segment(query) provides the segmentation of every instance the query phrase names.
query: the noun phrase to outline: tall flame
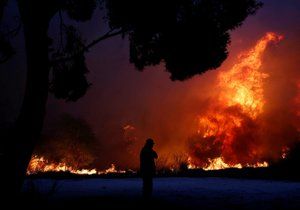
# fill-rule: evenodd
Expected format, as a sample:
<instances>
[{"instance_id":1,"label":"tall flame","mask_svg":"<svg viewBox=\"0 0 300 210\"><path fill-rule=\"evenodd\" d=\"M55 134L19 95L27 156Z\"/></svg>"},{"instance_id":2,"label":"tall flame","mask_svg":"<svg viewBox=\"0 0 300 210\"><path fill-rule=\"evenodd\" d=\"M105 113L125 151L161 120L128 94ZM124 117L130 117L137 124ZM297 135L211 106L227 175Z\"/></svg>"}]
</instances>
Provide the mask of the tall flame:
<instances>
[{"instance_id":1,"label":"tall flame","mask_svg":"<svg viewBox=\"0 0 300 210\"><path fill-rule=\"evenodd\" d=\"M279 42L283 37L274 33L270 32L260 39L254 47L247 52L242 53L238 58L238 62L230 69L219 73L217 88L218 91L213 103L209 106L205 115L201 115L198 119L199 127L198 134L192 145L192 163L206 169L216 169L232 167L240 168L243 166L251 166L255 167L262 166L267 166L267 163L261 160L260 155L260 150L256 147L251 148L251 141L247 146L250 148L244 150L248 153L242 158L232 151L240 147L246 146L239 143L239 136L246 138L250 141L254 138L251 132L251 127L255 127L255 122L263 112L265 103L263 85L263 80L269 76L260 70L262 63L262 57L269 43L275 42Z\"/></svg>"},{"instance_id":2,"label":"tall flame","mask_svg":"<svg viewBox=\"0 0 300 210\"><path fill-rule=\"evenodd\" d=\"M265 103L263 92L263 80L270 75L260 71L260 68L262 64L262 56L266 49L267 45L271 42L277 42L283 39L283 37L270 32L263 37L263 38L259 40L255 47L248 52L244 53L240 55L238 63L233 66L229 71L224 72L220 72L219 77L219 86L221 90L219 97L219 102L223 103L223 105L228 107L237 105L240 106L243 112L246 113L253 119L257 118L257 116L263 112L263 107Z\"/></svg>"}]
</instances>

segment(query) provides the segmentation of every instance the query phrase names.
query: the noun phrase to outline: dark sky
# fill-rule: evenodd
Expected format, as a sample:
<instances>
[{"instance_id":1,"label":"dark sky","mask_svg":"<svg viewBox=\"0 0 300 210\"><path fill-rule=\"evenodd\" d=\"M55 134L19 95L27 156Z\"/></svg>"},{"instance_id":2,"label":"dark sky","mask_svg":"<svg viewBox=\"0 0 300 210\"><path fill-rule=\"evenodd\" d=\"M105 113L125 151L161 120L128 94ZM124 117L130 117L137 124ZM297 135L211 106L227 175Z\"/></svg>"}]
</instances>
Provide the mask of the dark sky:
<instances>
[{"instance_id":1,"label":"dark sky","mask_svg":"<svg viewBox=\"0 0 300 210\"><path fill-rule=\"evenodd\" d=\"M157 139L164 139L160 146L164 147L170 144L174 138L184 139L187 132L186 124L190 123L210 94L211 84L216 79L216 75L219 70L210 71L203 75L195 77L184 82L171 82L168 73L164 71L163 65L146 68L144 72L138 72L133 65L129 63L128 40L116 37L98 44L87 55L87 63L90 71L88 78L92 85L85 96L75 103L71 102L67 103L61 100L56 100L50 94L47 109L45 129L63 113L69 113L74 116L83 118L91 124L100 141L119 141L114 138L115 129L120 129L127 124L133 125L142 133L142 137L151 136ZM240 28L232 32L232 42L230 46L230 56L220 69L230 66L237 54L251 46L268 31L272 31L284 35L285 40L280 47L284 53L277 53L277 59L283 59L284 54L289 56L285 59L291 59L291 63L300 63L299 57L300 23L300 0L264 0L265 6L254 16L250 16ZM22 94L25 81L25 76L24 48L21 34L14 40L17 52L15 57L5 64L0 66L0 125L12 121L16 118L22 99ZM91 40L106 31L106 27L101 18L102 11L97 11L92 21L78 24L87 40ZM288 86L289 77L299 77L299 66L290 65L287 69L278 70L275 80L284 85L279 88L283 93ZM14 3L10 3L5 14L8 18L8 22L12 22L13 16L17 15ZM50 34L56 35L57 20L54 19L50 27Z\"/></svg>"}]
</instances>

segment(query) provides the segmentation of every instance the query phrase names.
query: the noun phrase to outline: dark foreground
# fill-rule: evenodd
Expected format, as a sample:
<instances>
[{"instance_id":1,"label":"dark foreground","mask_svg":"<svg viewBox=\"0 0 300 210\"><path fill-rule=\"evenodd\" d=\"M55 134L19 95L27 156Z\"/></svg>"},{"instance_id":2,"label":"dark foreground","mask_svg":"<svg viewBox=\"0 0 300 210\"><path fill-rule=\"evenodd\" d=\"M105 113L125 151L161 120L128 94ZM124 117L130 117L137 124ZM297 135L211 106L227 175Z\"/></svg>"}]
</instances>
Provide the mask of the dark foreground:
<instances>
[{"instance_id":1,"label":"dark foreground","mask_svg":"<svg viewBox=\"0 0 300 210\"><path fill-rule=\"evenodd\" d=\"M154 194L152 199L147 201L143 200L141 196L141 180L137 178L109 179L94 178L92 179L73 179L63 180L41 179L27 179L24 188L23 200L32 209L103 209L136 209L171 208L176 209L180 208L189 209L253 209L257 210L262 209L300 209L300 182L291 182L268 180L254 180L240 179L218 178L156 178L154 181Z\"/></svg>"}]
</instances>

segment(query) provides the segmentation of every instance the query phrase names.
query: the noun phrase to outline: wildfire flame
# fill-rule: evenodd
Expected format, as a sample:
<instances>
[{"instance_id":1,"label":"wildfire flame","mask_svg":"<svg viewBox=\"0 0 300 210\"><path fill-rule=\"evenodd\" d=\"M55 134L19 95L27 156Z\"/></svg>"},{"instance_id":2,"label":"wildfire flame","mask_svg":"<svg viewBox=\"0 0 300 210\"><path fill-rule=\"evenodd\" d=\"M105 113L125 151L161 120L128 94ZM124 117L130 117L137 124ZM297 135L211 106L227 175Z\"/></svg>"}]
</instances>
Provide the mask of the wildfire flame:
<instances>
[{"instance_id":1,"label":"wildfire flame","mask_svg":"<svg viewBox=\"0 0 300 210\"><path fill-rule=\"evenodd\" d=\"M229 168L238 168L240 169L244 167L239 163L240 164L230 165L225 163L221 157L220 157L213 159L209 159L209 164L207 167L201 168L204 170L217 170ZM246 167L250 167L254 168L261 167L268 167L268 163L266 162L261 162L263 163L250 164L246 165ZM198 167L192 163L192 160L189 156L188 163L188 169L195 169L200 168Z\"/></svg>"},{"instance_id":2,"label":"wildfire flame","mask_svg":"<svg viewBox=\"0 0 300 210\"><path fill-rule=\"evenodd\" d=\"M74 169L73 167L69 166L65 163L62 162L58 163L51 162L44 158L36 155L33 155L31 159L27 169L27 173L28 175L35 174L42 172L69 172L73 174L86 175L92 175L96 174L100 175L107 174L122 173L126 173L126 171L124 170L117 170L115 165L111 163L111 167L107 169L103 170L91 169Z\"/></svg>"},{"instance_id":3,"label":"wildfire flame","mask_svg":"<svg viewBox=\"0 0 300 210\"><path fill-rule=\"evenodd\" d=\"M246 146L236 144L239 140L238 135L244 132L245 128L250 125L255 126L255 122L263 112L265 103L263 86L263 82L269 75L261 71L262 61L262 57L269 43L278 42L284 38L274 33L270 32L260 39L254 47L247 52L242 53L238 58L238 62L234 64L232 68L227 71L221 71L218 76L217 95L213 102L204 115L199 116L198 120L199 126L197 142L193 144L192 154L193 158L190 159L190 165L199 166L206 170L220 169L232 167L236 168L240 168L244 166L260 167L264 167L268 166L267 162L260 160L260 150L251 148L245 152L249 152L244 156L248 157L241 161L242 158L233 152L237 145L241 147ZM244 134L243 138L247 138ZM211 151L215 149L215 153ZM251 141L250 136L248 141ZM258 162L253 162L254 159Z\"/></svg>"},{"instance_id":4,"label":"wildfire flame","mask_svg":"<svg viewBox=\"0 0 300 210\"><path fill-rule=\"evenodd\" d=\"M187 163L188 169L194 169L201 168L205 170L215 170L228 168L257 167L267 167L268 163L262 152L260 147L256 145L258 142L254 131L258 130L260 117L264 112L265 101L263 84L265 80L269 75L261 70L262 58L267 47L271 43L276 43L283 39L283 37L274 33L269 32L257 42L254 47L238 56L238 61L227 71L220 71L217 78L217 84L215 90L216 96L207 108L205 113L198 116L198 129L194 139L191 139L190 149L187 155ZM58 163L52 162L41 156L33 155L27 170L27 174L35 174L39 172L53 172L66 171L75 174L86 174L90 175L95 174L126 173L126 170L117 170L113 163L110 168L105 170L89 169L76 169L63 162ZM139 139L136 135L136 128L130 125L123 126L124 134L124 138L131 154L132 148ZM285 158L288 151L288 147L283 147L281 158ZM294 103L300 105L300 96ZM296 115L300 116L299 110Z\"/></svg>"},{"instance_id":5,"label":"wildfire flame","mask_svg":"<svg viewBox=\"0 0 300 210\"><path fill-rule=\"evenodd\" d=\"M225 106L229 107L238 105L244 113L247 113L249 117L253 119L257 118L257 116L263 112L263 107L265 103L263 92L263 80L270 75L260 71L260 68L262 64L262 57L269 43L274 42L278 42L283 39L283 37L270 32L263 37L263 38L259 40L255 47L248 52L244 53L240 55L238 63L233 66L229 71L224 72L220 72L219 77L219 86L222 90L219 95L219 101Z\"/></svg>"}]
</instances>

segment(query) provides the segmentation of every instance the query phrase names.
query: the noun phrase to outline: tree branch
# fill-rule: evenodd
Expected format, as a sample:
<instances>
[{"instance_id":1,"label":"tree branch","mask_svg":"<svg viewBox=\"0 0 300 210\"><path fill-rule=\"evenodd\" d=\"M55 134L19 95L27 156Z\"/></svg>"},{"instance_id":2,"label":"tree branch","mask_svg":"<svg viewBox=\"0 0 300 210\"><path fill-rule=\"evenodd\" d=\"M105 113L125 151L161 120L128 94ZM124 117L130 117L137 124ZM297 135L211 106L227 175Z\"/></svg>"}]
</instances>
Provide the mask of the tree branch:
<instances>
[{"instance_id":1,"label":"tree branch","mask_svg":"<svg viewBox=\"0 0 300 210\"><path fill-rule=\"evenodd\" d=\"M110 30L109 32L102 36L96 39L86 46L84 47L84 51L87 51L92 47L101 41L114 36L118 35L123 33L124 32L121 28L119 31L114 32L113 33L114 29Z\"/></svg>"},{"instance_id":2,"label":"tree branch","mask_svg":"<svg viewBox=\"0 0 300 210\"><path fill-rule=\"evenodd\" d=\"M124 33L124 30L121 29L117 31L113 32L116 29L112 29L102 36L94 40L85 46L80 50L71 55L54 60L53 59L50 63L50 65L53 65L54 63L66 61L71 60L75 56L81 53L87 52L88 50L100 42L104 40L118 35Z\"/></svg>"}]
</instances>

